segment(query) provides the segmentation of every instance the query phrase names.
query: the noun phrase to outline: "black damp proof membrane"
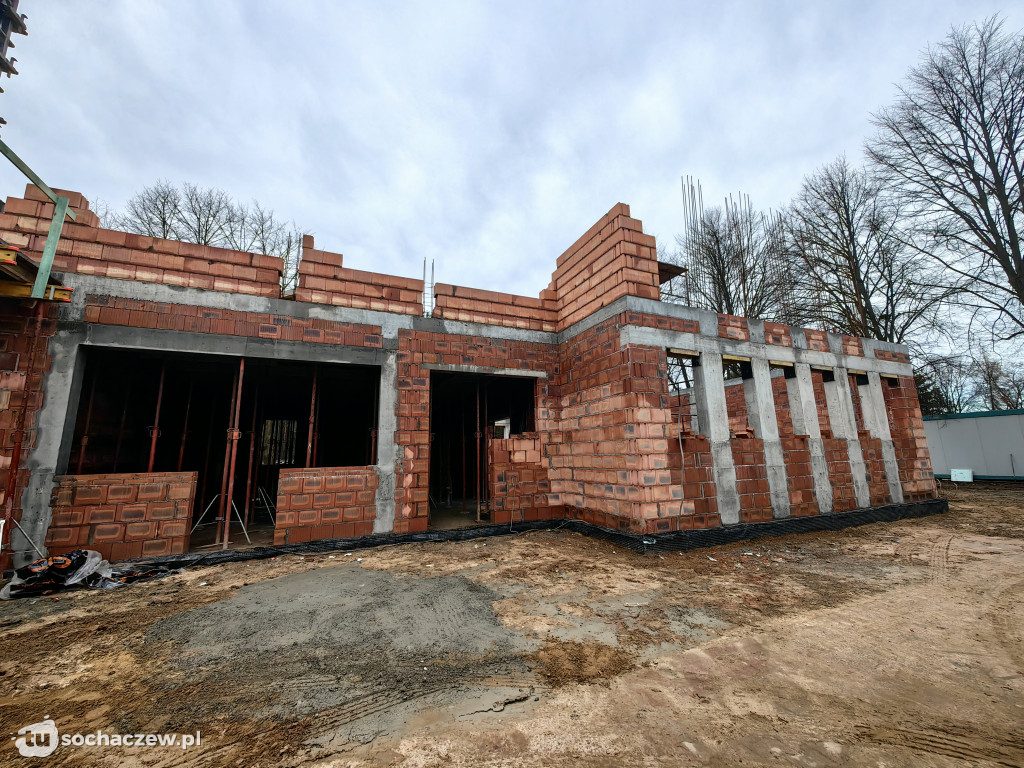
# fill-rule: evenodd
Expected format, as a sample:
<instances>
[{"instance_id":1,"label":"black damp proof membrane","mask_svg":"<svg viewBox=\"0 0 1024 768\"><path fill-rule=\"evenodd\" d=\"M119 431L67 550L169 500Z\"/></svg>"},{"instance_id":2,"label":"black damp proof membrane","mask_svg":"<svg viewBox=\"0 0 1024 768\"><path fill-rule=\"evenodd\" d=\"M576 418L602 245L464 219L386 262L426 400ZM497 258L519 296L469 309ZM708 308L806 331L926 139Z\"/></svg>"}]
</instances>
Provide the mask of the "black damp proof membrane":
<instances>
[{"instance_id":1,"label":"black damp proof membrane","mask_svg":"<svg viewBox=\"0 0 1024 768\"><path fill-rule=\"evenodd\" d=\"M716 528L655 534L638 534L619 531L573 519L554 519L496 525L485 525L453 530L430 530L423 532L400 534L380 534L354 538L330 539L241 550L223 550L209 553L177 555L153 559L139 559L122 562L176 568L265 559L290 554L310 554L367 549L380 546L422 542L462 541L542 530L565 530L575 532L639 552L669 552L708 548L753 539L828 530L835 531L866 524L914 518L948 512L948 502L945 498L913 503L864 508L846 512L802 517L794 517L758 523L744 523Z\"/></svg>"}]
</instances>

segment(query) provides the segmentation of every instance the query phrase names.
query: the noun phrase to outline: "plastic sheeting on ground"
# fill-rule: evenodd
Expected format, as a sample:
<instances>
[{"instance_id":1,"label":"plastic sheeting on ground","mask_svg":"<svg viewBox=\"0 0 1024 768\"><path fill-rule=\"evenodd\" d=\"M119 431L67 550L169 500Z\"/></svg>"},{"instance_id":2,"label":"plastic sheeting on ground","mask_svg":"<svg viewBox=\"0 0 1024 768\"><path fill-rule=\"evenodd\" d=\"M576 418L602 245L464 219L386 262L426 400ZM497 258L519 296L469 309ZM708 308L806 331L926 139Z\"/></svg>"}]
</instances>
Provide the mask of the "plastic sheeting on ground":
<instances>
[{"instance_id":1,"label":"plastic sheeting on ground","mask_svg":"<svg viewBox=\"0 0 1024 768\"><path fill-rule=\"evenodd\" d=\"M140 580L160 577L173 573L182 572L182 568L173 569L157 565L129 565L113 567L98 552L89 550L75 550L66 554L41 559L16 570L14 578L0 590L0 601L25 597L42 596L80 586L96 589L114 589Z\"/></svg>"}]
</instances>

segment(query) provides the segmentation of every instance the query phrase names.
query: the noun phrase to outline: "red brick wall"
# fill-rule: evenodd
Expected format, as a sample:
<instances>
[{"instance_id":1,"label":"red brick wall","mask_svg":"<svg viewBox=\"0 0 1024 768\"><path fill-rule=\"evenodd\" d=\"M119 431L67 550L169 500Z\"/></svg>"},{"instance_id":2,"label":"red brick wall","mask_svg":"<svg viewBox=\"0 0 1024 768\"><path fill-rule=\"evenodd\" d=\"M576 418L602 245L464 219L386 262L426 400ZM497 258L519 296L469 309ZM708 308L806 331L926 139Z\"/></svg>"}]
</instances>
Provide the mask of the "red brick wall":
<instances>
[{"instance_id":1,"label":"red brick wall","mask_svg":"<svg viewBox=\"0 0 1024 768\"><path fill-rule=\"evenodd\" d=\"M833 511L838 512L855 509L857 505L849 459L848 448L845 440L828 437L824 437L823 442L824 452L829 471L829 475L833 498Z\"/></svg>"},{"instance_id":2,"label":"red brick wall","mask_svg":"<svg viewBox=\"0 0 1024 768\"><path fill-rule=\"evenodd\" d=\"M680 485L678 408L668 392L665 350L640 346L621 347L618 327L623 324L644 324L653 320L682 331L696 331L696 322L664 318L651 318L635 313L624 313L594 327L561 345L559 356L563 362L555 382L560 404L560 422L565 440L550 446L552 489L560 493L572 516L623 530L639 532L718 525L717 508L710 510L704 497L689 500Z\"/></svg>"},{"instance_id":3,"label":"red brick wall","mask_svg":"<svg viewBox=\"0 0 1024 768\"><path fill-rule=\"evenodd\" d=\"M99 228L97 216L89 211L89 202L79 193L54 190L70 198L70 206L77 216L77 222L65 221L54 262L55 271L97 275L120 279L280 298L280 276L283 266L281 258L198 245ZM38 261L46 239L54 206L34 185L27 185L25 199L8 198L0 218L0 237L24 250L28 256Z\"/></svg>"},{"instance_id":4,"label":"red brick wall","mask_svg":"<svg viewBox=\"0 0 1024 768\"><path fill-rule=\"evenodd\" d=\"M813 329L804 329L807 349L828 352L830 350L827 332Z\"/></svg>"},{"instance_id":5,"label":"red brick wall","mask_svg":"<svg viewBox=\"0 0 1024 768\"><path fill-rule=\"evenodd\" d=\"M846 355L864 357L862 341L859 337L848 335L841 335L842 345L842 352Z\"/></svg>"},{"instance_id":6,"label":"red brick wall","mask_svg":"<svg viewBox=\"0 0 1024 768\"><path fill-rule=\"evenodd\" d=\"M381 328L377 326L337 322L313 318L309 319L188 305L89 295L86 300L85 321L91 323L251 337L378 348L382 346Z\"/></svg>"},{"instance_id":7,"label":"red brick wall","mask_svg":"<svg viewBox=\"0 0 1024 768\"><path fill-rule=\"evenodd\" d=\"M805 516L819 514L820 510L814 492L814 481L807 436L785 436L780 440L786 466L791 516Z\"/></svg>"},{"instance_id":8,"label":"red brick wall","mask_svg":"<svg viewBox=\"0 0 1024 768\"><path fill-rule=\"evenodd\" d=\"M860 431L859 436L865 467L868 477L868 485L871 506L882 506L892 502L888 484L886 470L882 450L882 439L872 437L868 431Z\"/></svg>"},{"instance_id":9,"label":"red brick wall","mask_svg":"<svg viewBox=\"0 0 1024 768\"><path fill-rule=\"evenodd\" d=\"M557 369L556 349L551 345L481 337L457 336L400 329L399 336L395 443L402 448L401 460L396 463L396 509L395 532L424 530L427 524L429 501L429 483L430 401L428 364L469 365L493 368L548 372L549 379L538 379L535 424L542 446L550 443L557 428L554 401L548 394L549 381ZM548 506L557 506L562 503L554 492L548 499Z\"/></svg>"},{"instance_id":10,"label":"red brick wall","mask_svg":"<svg viewBox=\"0 0 1024 768\"><path fill-rule=\"evenodd\" d=\"M749 340L750 337L747 318L722 314L718 314L718 333L719 337L737 340Z\"/></svg>"},{"instance_id":11,"label":"red brick wall","mask_svg":"<svg viewBox=\"0 0 1024 768\"><path fill-rule=\"evenodd\" d=\"M537 299L440 283L435 285L435 305L432 316L467 322L472 322L543 331L554 332L557 326L557 303L549 299Z\"/></svg>"},{"instance_id":12,"label":"red brick wall","mask_svg":"<svg viewBox=\"0 0 1024 768\"><path fill-rule=\"evenodd\" d=\"M144 556L158 556L184 553L187 547L197 472L57 476L51 499L52 520L45 541L49 554L60 554L82 548L98 551L106 558L113 561Z\"/></svg>"},{"instance_id":13,"label":"red brick wall","mask_svg":"<svg viewBox=\"0 0 1024 768\"><path fill-rule=\"evenodd\" d=\"M713 475L713 463L708 440L702 436L687 436L682 439L681 452L681 478L684 500L682 507L684 517L693 516L687 521L680 519L677 524L679 530L713 527L720 525L720 519L718 515L717 490ZM677 439L675 454L681 448Z\"/></svg>"},{"instance_id":14,"label":"red brick wall","mask_svg":"<svg viewBox=\"0 0 1024 768\"><path fill-rule=\"evenodd\" d=\"M542 441L539 433L525 433L505 439L490 439L488 444L491 521L495 523L517 522L561 517L564 513L561 505L552 503L547 464L542 458Z\"/></svg>"},{"instance_id":15,"label":"red brick wall","mask_svg":"<svg viewBox=\"0 0 1024 768\"><path fill-rule=\"evenodd\" d=\"M563 330L623 296L629 295L658 300L660 296L655 238L642 232L641 221L630 218L629 206L620 203L614 207L558 258L549 290L554 291L559 311L558 330Z\"/></svg>"},{"instance_id":16,"label":"red brick wall","mask_svg":"<svg viewBox=\"0 0 1024 768\"><path fill-rule=\"evenodd\" d=\"M755 438L736 438L731 441L731 445L737 481L737 490L740 501L740 522L755 522L771 520L773 515L763 448L763 440Z\"/></svg>"},{"instance_id":17,"label":"red brick wall","mask_svg":"<svg viewBox=\"0 0 1024 768\"><path fill-rule=\"evenodd\" d=\"M937 497L937 488L931 465L919 401L913 376L900 376L896 387L883 382L883 389L895 451L900 469L900 478L906 503Z\"/></svg>"},{"instance_id":18,"label":"red brick wall","mask_svg":"<svg viewBox=\"0 0 1024 768\"><path fill-rule=\"evenodd\" d=\"M412 315L423 315L422 299L424 287L423 280L381 274L344 268L342 255L313 248L314 242L312 236L306 235L303 239L302 259L299 265L299 281L295 293L296 300L323 304L393 312Z\"/></svg>"},{"instance_id":19,"label":"red brick wall","mask_svg":"<svg viewBox=\"0 0 1024 768\"><path fill-rule=\"evenodd\" d=\"M27 458L36 445L36 416L43 403L42 381L51 364L47 349L49 340L56 330L57 305L41 303L42 313L37 322L36 311L28 301L0 300L0 515L4 514L15 444L21 440L21 455L13 500L12 519L21 521L22 517L22 495L31 475L25 465ZM15 525L9 522L3 530L3 547L0 553L0 570L12 568L9 546Z\"/></svg>"},{"instance_id":20,"label":"red brick wall","mask_svg":"<svg viewBox=\"0 0 1024 768\"><path fill-rule=\"evenodd\" d=\"M274 544L305 542L321 539L371 535L376 514L375 498L379 479L373 467L361 467L280 469L278 486L277 509Z\"/></svg>"},{"instance_id":21,"label":"red brick wall","mask_svg":"<svg viewBox=\"0 0 1024 768\"><path fill-rule=\"evenodd\" d=\"M776 345L792 347L792 334L790 326L784 324L768 321L764 321L764 325L765 343L772 345Z\"/></svg>"}]
</instances>

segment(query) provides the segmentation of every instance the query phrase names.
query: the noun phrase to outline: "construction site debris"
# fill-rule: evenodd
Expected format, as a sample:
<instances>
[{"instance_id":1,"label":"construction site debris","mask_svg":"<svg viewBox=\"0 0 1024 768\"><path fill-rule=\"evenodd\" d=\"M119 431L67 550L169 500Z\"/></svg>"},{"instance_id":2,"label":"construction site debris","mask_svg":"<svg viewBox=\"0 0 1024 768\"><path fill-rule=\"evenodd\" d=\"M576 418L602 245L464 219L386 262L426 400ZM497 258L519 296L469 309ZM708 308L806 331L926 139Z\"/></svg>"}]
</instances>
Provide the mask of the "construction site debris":
<instances>
[{"instance_id":1,"label":"construction site debris","mask_svg":"<svg viewBox=\"0 0 1024 768\"><path fill-rule=\"evenodd\" d=\"M88 550L75 550L66 554L40 559L16 570L13 579L0 590L0 600L49 595L55 592L79 586L106 590L115 589L134 582L182 572L182 568L174 569L157 565L128 566L112 568L99 552Z\"/></svg>"}]
</instances>

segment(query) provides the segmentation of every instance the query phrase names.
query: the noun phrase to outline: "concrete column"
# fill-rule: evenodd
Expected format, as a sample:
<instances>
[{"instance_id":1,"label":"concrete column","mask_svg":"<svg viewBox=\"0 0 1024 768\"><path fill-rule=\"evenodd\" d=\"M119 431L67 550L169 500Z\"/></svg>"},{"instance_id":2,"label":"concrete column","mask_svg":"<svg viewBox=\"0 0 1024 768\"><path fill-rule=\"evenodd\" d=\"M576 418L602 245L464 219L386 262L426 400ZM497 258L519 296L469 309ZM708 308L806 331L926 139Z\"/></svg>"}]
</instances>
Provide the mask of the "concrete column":
<instances>
[{"instance_id":1,"label":"concrete column","mask_svg":"<svg viewBox=\"0 0 1024 768\"><path fill-rule=\"evenodd\" d=\"M739 523L740 502L737 487L735 468L732 453L725 392L722 354L703 351L700 355L700 365L694 367L695 379L694 393L700 434L708 438L713 461L713 473L717 490L718 509L723 525Z\"/></svg>"},{"instance_id":2,"label":"concrete column","mask_svg":"<svg viewBox=\"0 0 1024 768\"><path fill-rule=\"evenodd\" d=\"M796 363L786 381L792 423L795 435L807 435L816 500L821 513L830 513L833 508L832 488L821 435L820 424L810 366L802 363Z\"/></svg>"},{"instance_id":3,"label":"concrete column","mask_svg":"<svg viewBox=\"0 0 1024 768\"><path fill-rule=\"evenodd\" d=\"M862 449L859 441L855 415L850 387L848 369L835 367L833 380L825 382L826 401L833 433L835 438L846 440L857 506L862 507L870 507L870 498Z\"/></svg>"},{"instance_id":4,"label":"concrete column","mask_svg":"<svg viewBox=\"0 0 1024 768\"><path fill-rule=\"evenodd\" d=\"M858 386L865 426L872 436L881 440L883 459L892 503L903 503L902 486L899 476L899 469L891 433L880 376L877 372L868 372L867 383Z\"/></svg>"},{"instance_id":5,"label":"concrete column","mask_svg":"<svg viewBox=\"0 0 1024 768\"><path fill-rule=\"evenodd\" d=\"M379 480L375 500L376 512L373 533L391 533L394 527L395 511L396 452L395 436L397 413L397 358L395 352L387 352L383 359L380 372L379 393L377 459L376 470Z\"/></svg>"},{"instance_id":6,"label":"concrete column","mask_svg":"<svg viewBox=\"0 0 1024 768\"><path fill-rule=\"evenodd\" d=\"M788 480L778 427L769 363L766 359L754 358L750 361L751 377L744 379L743 384L749 422L757 438L763 440L763 448L774 518L785 518L790 516L790 506Z\"/></svg>"}]
</instances>

